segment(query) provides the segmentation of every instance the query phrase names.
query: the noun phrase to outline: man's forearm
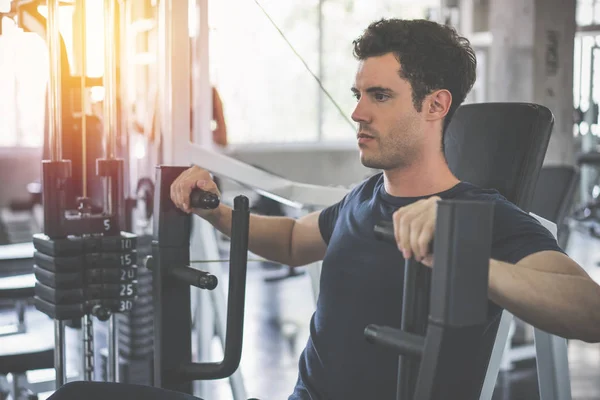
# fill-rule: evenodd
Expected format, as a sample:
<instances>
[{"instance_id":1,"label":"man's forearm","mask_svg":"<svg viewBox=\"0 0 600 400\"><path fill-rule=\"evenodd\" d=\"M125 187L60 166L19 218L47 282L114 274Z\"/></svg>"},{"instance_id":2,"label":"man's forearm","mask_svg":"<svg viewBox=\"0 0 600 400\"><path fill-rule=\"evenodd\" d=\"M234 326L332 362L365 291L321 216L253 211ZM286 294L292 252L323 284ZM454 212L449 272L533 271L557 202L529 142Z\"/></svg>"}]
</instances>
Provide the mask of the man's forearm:
<instances>
[{"instance_id":1,"label":"man's forearm","mask_svg":"<svg viewBox=\"0 0 600 400\"><path fill-rule=\"evenodd\" d=\"M547 332L566 338L583 340L589 342L600 342L600 311L598 307L598 302L600 295L599 287L588 277L580 275L561 274L545 270L540 270L533 265L529 267L522 264L513 265L495 260L490 260L489 295L490 299L523 320Z\"/></svg>"},{"instance_id":2,"label":"man's forearm","mask_svg":"<svg viewBox=\"0 0 600 400\"><path fill-rule=\"evenodd\" d=\"M248 246L250 251L260 256L273 261L288 265L292 265L291 254L291 247L292 233L295 222L292 218L285 217L263 216L251 214L249 224L249 241ZM216 229L229 237L231 236L232 209L225 205L221 204L217 213L207 219Z\"/></svg>"}]
</instances>

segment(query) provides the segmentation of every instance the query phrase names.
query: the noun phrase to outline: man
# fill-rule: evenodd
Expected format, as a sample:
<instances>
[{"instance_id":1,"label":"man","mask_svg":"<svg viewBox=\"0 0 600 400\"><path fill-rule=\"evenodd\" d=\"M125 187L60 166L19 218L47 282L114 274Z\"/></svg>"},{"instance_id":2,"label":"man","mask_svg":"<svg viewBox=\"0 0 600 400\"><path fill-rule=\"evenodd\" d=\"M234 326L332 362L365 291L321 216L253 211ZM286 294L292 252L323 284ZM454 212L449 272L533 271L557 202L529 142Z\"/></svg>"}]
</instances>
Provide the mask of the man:
<instances>
[{"instance_id":1,"label":"man","mask_svg":"<svg viewBox=\"0 0 600 400\"><path fill-rule=\"evenodd\" d=\"M296 220L283 217L251 216L249 248L261 256L287 265L300 266L323 259L320 295L310 326L310 337L300 359L298 381L290 399L394 399L396 389L397 355L367 343L362 334L368 323L399 327L403 258L413 257L430 267L434 264L427 246L433 238L438 199L485 200L495 202L492 257L489 264L489 299L498 306L492 310L495 317L503 307L537 327L560 336L592 342L600 341L600 289L578 265L563 253L550 233L535 220L493 190L484 190L456 178L449 169L442 150L443 134L456 109L464 100L475 80L476 60L468 41L449 28L426 20L410 21L392 19L375 22L354 43L354 53L359 62L352 91L358 101L351 118L358 124L357 138L361 162L366 166L384 171L361 183L337 204ZM213 211L189 209L189 192L195 187L218 193L207 171L193 167L181 174L171 187L171 198L180 209L202 216L224 234L230 234L231 209L223 205ZM398 249L376 240L373 234L374 223L393 219Z\"/></svg>"}]
</instances>

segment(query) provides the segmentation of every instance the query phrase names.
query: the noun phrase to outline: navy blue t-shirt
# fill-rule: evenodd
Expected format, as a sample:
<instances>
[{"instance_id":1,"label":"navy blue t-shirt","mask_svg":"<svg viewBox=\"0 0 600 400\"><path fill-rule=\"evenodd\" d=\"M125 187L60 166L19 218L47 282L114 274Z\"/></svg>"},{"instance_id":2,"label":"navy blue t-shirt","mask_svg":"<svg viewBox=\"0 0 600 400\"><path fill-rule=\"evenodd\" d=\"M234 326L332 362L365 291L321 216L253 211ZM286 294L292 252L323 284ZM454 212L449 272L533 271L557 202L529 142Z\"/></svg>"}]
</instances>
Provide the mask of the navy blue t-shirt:
<instances>
[{"instance_id":1,"label":"navy blue t-shirt","mask_svg":"<svg viewBox=\"0 0 600 400\"><path fill-rule=\"evenodd\" d=\"M364 338L364 329L369 323L400 328L404 259L397 247L377 240L373 233L374 224L382 220L391 221L393 212L424 197L403 198L391 196L385 190L381 173L371 177L352 190L338 203L323 210L319 218L320 233L328 246L323 262L317 306L310 323L310 338L300 358L298 382L289 400L335 400L396 399L398 355L384 348L370 344ZM531 254L545 250L562 251L551 233L534 218L511 203L496 191L483 189L462 181L452 188L436 195L444 199L479 200L496 202L493 229L492 258L513 264ZM490 326L502 310L490 301ZM487 369L482 358L481 370Z\"/></svg>"}]
</instances>

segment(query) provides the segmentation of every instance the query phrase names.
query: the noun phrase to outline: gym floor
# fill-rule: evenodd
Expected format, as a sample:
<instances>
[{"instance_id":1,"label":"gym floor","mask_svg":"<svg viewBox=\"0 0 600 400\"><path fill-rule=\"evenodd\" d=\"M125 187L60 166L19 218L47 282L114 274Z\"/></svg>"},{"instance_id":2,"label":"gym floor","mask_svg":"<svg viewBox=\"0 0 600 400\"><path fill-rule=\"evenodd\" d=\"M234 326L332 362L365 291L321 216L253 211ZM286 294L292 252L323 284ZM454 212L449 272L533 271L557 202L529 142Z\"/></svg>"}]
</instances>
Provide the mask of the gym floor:
<instances>
[{"instance_id":1,"label":"gym floor","mask_svg":"<svg viewBox=\"0 0 600 400\"><path fill-rule=\"evenodd\" d=\"M287 269L255 262L248 265L248 277L244 348L242 358L241 368L248 397L255 397L262 400L285 400L290 393L297 379L297 362L308 337L308 325L314 306L310 281L307 274L269 283L266 278L284 275ZM600 399L600 346L571 340L569 344L569 357L573 400ZM535 361L523 361L512 370L500 373L493 400L539 400ZM583 232L575 230L571 234L567 252L588 271L593 278L600 282L600 243ZM224 400L232 398L227 380L208 382L204 398ZM48 329L47 317L31 308L27 314L30 329ZM15 316L3 309L0 313L0 325ZM77 369L79 361L73 355L68 358L69 369ZM106 342L101 330L96 337L98 347ZM222 355L215 339L214 356L217 360ZM76 335L70 335L68 341L76 341Z\"/></svg>"}]
</instances>

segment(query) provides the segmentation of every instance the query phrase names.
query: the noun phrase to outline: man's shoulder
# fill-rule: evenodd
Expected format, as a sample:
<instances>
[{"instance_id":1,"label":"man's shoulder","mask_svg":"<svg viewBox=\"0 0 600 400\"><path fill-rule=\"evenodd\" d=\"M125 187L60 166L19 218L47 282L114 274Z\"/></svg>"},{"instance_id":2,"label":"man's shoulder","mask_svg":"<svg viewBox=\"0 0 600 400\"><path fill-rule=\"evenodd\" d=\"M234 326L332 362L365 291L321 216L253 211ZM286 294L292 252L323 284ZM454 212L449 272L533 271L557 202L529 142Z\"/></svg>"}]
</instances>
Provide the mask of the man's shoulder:
<instances>
[{"instance_id":1,"label":"man's shoulder","mask_svg":"<svg viewBox=\"0 0 600 400\"><path fill-rule=\"evenodd\" d=\"M462 200L485 201L489 201L494 203L494 209L495 219L509 223L510 221L521 220L535 221L535 218L531 216L514 203L509 200L496 189L485 189L469 183L461 182L462 188L457 194L455 198Z\"/></svg>"}]
</instances>

